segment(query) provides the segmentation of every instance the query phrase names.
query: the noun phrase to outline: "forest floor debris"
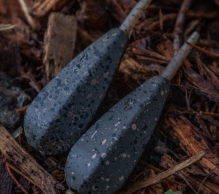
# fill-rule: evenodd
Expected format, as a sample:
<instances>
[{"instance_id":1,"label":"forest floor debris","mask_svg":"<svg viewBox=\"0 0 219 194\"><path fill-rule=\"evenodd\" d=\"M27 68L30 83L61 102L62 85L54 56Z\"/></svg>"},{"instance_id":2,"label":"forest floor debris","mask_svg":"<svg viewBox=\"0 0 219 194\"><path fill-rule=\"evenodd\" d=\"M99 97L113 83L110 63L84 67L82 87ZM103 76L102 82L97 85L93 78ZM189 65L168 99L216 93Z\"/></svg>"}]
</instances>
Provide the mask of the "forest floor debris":
<instances>
[{"instance_id":1,"label":"forest floor debris","mask_svg":"<svg viewBox=\"0 0 219 194\"><path fill-rule=\"evenodd\" d=\"M178 49L194 30L199 31L201 37L194 48L177 75L173 78L171 91L160 121L152 138L135 170L132 174L127 184L134 185L150 180L169 170L173 169L179 164L200 153L206 153L201 160L167 177L157 184L137 191L129 189L137 194L153 193L162 194L167 191L186 193L219 193L218 183L219 179L219 108L218 104L219 98L219 60L218 56L219 50L219 23L218 0L201 1L179 0L164 1L160 0L153 0L151 4L129 34L130 40L119 69L101 108L99 115L102 114L135 88L152 77L161 74ZM1 175L9 180L4 190L0 190L3 194L15 192L23 193L21 189L12 184L12 180L4 167L6 163L9 169L12 164L18 173L12 175L23 188L29 193L42 193L41 188L49 191L44 193L57 193L56 183L62 188L68 189L64 177L64 168L67 156L59 156L53 157L43 156L28 144L22 131L23 123L23 116L28 105L51 79L69 62L83 50L111 28L118 27L124 20L130 11L136 4L136 0L43 0L1 0L0 5L0 100L0 123L5 126L0 127L2 134L0 144L3 158L7 158L7 162L0 166ZM49 178L45 188L40 182L34 181L40 188L34 186L32 179L25 170L27 166L22 167L20 163L27 164L33 164L43 171ZM23 153L28 159L23 162L18 160L11 160L11 158L18 159ZM50 25L56 14L60 20L60 27L56 22ZM6 130L12 133L16 130L15 141ZM54 38L52 31L58 32L58 38ZM15 146L17 151L11 148L9 141ZM54 64L53 69L48 70L48 65ZM4 180L0 179L0 183L5 184ZM63 18L71 18L68 22ZM30 177L29 182L24 176ZM59 193L66 193L61 189Z\"/></svg>"}]
</instances>

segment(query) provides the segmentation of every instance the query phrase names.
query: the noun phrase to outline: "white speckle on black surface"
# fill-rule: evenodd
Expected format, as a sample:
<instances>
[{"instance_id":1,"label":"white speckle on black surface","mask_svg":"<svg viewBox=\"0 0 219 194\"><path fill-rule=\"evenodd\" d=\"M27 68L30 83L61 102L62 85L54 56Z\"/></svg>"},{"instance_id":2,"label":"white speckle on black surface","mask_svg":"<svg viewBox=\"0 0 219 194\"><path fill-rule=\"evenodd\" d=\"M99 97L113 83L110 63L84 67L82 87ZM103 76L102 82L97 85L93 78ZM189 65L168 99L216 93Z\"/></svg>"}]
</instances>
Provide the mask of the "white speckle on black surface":
<instances>
[{"instance_id":1,"label":"white speckle on black surface","mask_svg":"<svg viewBox=\"0 0 219 194\"><path fill-rule=\"evenodd\" d=\"M101 157L104 158L106 157L106 153L102 153Z\"/></svg>"},{"instance_id":2,"label":"white speckle on black surface","mask_svg":"<svg viewBox=\"0 0 219 194\"><path fill-rule=\"evenodd\" d=\"M99 119L83 136L84 142L77 141L69 153L65 169L66 180L69 187L81 194L99 194L103 193L110 194L116 191L124 184L136 165L144 150L157 123L156 119L158 120L162 112L163 106L166 100L170 86L170 81L160 76L155 76L124 98ZM71 172L75 173L76 180L73 180ZM95 141L91 136L96 130ZM92 153L93 148L95 150L96 158L92 158L94 152ZM89 168L83 167L88 163L92 163ZM94 184L97 188L96 192L92 190ZM114 128L118 121L120 122L116 130ZM110 180L106 183L101 177ZM102 145L103 140L107 139L106 143ZM161 91L167 91L162 96ZM77 158L71 156L77 154ZM113 142L109 146L108 142ZM101 133L101 137L97 135ZM115 138L119 139L116 142ZM104 157L102 157L104 152Z\"/></svg>"},{"instance_id":3,"label":"white speckle on black surface","mask_svg":"<svg viewBox=\"0 0 219 194\"><path fill-rule=\"evenodd\" d=\"M103 140L102 144L103 146L106 142L106 138L105 140Z\"/></svg>"},{"instance_id":4,"label":"white speckle on black surface","mask_svg":"<svg viewBox=\"0 0 219 194\"><path fill-rule=\"evenodd\" d=\"M28 143L30 144L40 151L47 154L57 154L62 153L70 149L86 130L89 123L96 112L113 78L128 40L128 35L118 29L112 29L87 48L81 53L60 72L39 94L31 104L26 112L24 120L24 128Z\"/></svg>"},{"instance_id":5,"label":"white speckle on black surface","mask_svg":"<svg viewBox=\"0 0 219 194\"><path fill-rule=\"evenodd\" d=\"M137 129L137 126L134 124L132 124L132 129L135 130Z\"/></svg>"}]
</instances>

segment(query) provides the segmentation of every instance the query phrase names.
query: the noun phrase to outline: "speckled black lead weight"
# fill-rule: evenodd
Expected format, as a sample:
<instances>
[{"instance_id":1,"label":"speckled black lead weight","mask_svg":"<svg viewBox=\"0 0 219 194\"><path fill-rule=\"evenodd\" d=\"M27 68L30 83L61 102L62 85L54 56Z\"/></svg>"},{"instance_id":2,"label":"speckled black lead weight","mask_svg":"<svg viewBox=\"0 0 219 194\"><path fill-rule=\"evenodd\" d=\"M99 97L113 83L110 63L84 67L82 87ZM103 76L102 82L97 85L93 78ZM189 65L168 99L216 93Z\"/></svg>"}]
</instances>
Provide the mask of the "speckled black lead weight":
<instances>
[{"instance_id":1,"label":"speckled black lead weight","mask_svg":"<svg viewBox=\"0 0 219 194\"><path fill-rule=\"evenodd\" d=\"M74 145L69 153L65 169L65 174L67 183L70 188L77 193L82 194L102 194L100 193L110 194L119 189L126 181L143 152L158 121L170 89L170 81L161 76L155 76L132 92L113 107L94 124Z\"/></svg>"},{"instance_id":2,"label":"speckled black lead weight","mask_svg":"<svg viewBox=\"0 0 219 194\"><path fill-rule=\"evenodd\" d=\"M170 89L170 81L190 52L191 48L186 42L184 44L173 58L161 76L156 76L151 79L139 87L119 102L99 119L77 142L72 148L68 157L65 169L66 180L69 187L76 192L82 194L96 194L105 193L109 194L118 190L125 182L133 170L136 164L143 152L158 121ZM197 32L193 32L187 41L194 44L200 36Z\"/></svg>"},{"instance_id":3,"label":"speckled black lead weight","mask_svg":"<svg viewBox=\"0 0 219 194\"><path fill-rule=\"evenodd\" d=\"M30 144L40 151L47 154L57 154L62 153L70 149L72 146L86 130L87 126L91 120L104 96L113 78L115 72L119 64L128 40L128 35L119 29L112 29L87 48L81 53L60 72L39 94L27 109L24 120L24 128L28 143Z\"/></svg>"}]
</instances>

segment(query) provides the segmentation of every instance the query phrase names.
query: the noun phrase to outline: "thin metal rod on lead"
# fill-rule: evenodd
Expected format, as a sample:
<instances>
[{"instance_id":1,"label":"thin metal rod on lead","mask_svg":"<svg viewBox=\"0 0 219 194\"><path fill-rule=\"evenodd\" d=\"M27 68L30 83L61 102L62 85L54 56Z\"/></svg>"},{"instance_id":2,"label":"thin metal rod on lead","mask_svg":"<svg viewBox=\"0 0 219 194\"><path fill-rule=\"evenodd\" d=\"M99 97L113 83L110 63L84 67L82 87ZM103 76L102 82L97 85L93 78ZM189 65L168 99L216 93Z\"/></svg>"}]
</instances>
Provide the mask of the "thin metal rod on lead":
<instances>
[{"instance_id":1,"label":"thin metal rod on lead","mask_svg":"<svg viewBox=\"0 0 219 194\"><path fill-rule=\"evenodd\" d=\"M190 46L186 43L183 44L183 45L177 53L170 62L164 71L161 76L165 77L167 79L171 80L174 76L180 67L186 57L187 57L191 50L191 46ZM193 33L189 38L187 41L193 44L195 44L199 37L200 36L198 32L193 32Z\"/></svg>"},{"instance_id":2,"label":"thin metal rod on lead","mask_svg":"<svg viewBox=\"0 0 219 194\"><path fill-rule=\"evenodd\" d=\"M152 0L140 0L129 14L125 20L122 24L119 29L120 29L125 32L129 32L139 19L142 15L143 12L148 6Z\"/></svg>"}]
</instances>

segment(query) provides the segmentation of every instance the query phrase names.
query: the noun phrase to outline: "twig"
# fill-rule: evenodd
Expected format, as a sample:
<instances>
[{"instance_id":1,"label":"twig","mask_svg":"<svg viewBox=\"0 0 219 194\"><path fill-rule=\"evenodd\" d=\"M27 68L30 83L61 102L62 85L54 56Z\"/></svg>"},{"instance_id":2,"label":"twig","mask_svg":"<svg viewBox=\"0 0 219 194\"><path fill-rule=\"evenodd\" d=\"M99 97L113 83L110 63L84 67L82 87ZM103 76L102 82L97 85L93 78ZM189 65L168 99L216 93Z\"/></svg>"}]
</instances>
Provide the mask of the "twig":
<instances>
[{"instance_id":1,"label":"twig","mask_svg":"<svg viewBox=\"0 0 219 194\"><path fill-rule=\"evenodd\" d=\"M189 27L185 30L184 37L187 37L190 33L191 32L193 31L195 27L199 24L200 21L197 19L198 20L194 20L190 22Z\"/></svg>"},{"instance_id":2,"label":"twig","mask_svg":"<svg viewBox=\"0 0 219 194\"><path fill-rule=\"evenodd\" d=\"M211 170L208 174L203 180L198 190L197 194L199 194L201 190L201 189L205 182L208 178L214 171L217 167L215 167L215 168Z\"/></svg>"},{"instance_id":3,"label":"twig","mask_svg":"<svg viewBox=\"0 0 219 194\"><path fill-rule=\"evenodd\" d=\"M213 0L218 7L219 7L219 1L217 0Z\"/></svg>"},{"instance_id":4,"label":"twig","mask_svg":"<svg viewBox=\"0 0 219 194\"><path fill-rule=\"evenodd\" d=\"M154 58L145 57L144 54L141 54L128 52L126 53L130 55L130 56L134 56L133 55L138 57L136 58L140 60L144 61L142 60L146 61L150 61L158 63L168 64L169 62L170 61L156 59Z\"/></svg>"},{"instance_id":5,"label":"twig","mask_svg":"<svg viewBox=\"0 0 219 194\"><path fill-rule=\"evenodd\" d=\"M167 61L170 61L171 59L161 55L155 52L144 49L131 45L130 46L138 50L151 57L153 57Z\"/></svg>"},{"instance_id":6,"label":"twig","mask_svg":"<svg viewBox=\"0 0 219 194\"><path fill-rule=\"evenodd\" d=\"M15 182L21 189L25 194L29 194L28 193L16 179L10 170L8 163L6 161L6 168L9 174Z\"/></svg>"},{"instance_id":7,"label":"twig","mask_svg":"<svg viewBox=\"0 0 219 194\"><path fill-rule=\"evenodd\" d=\"M35 81L31 81L30 83L29 81L29 85L35 89L38 93L41 91L41 87L39 87L39 86Z\"/></svg>"},{"instance_id":8,"label":"twig","mask_svg":"<svg viewBox=\"0 0 219 194\"><path fill-rule=\"evenodd\" d=\"M39 93L42 89L41 85L37 82L35 76L31 73L33 72L27 71L29 72L25 72L23 68L19 71L21 72L21 77L24 78L28 79L30 80L29 85L31 86Z\"/></svg>"},{"instance_id":9,"label":"twig","mask_svg":"<svg viewBox=\"0 0 219 194\"><path fill-rule=\"evenodd\" d=\"M194 188L186 178L181 172L177 171L174 173L174 174L183 179L186 183L194 192L195 194L196 192Z\"/></svg>"},{"instance_id":10,"label":"twig","mask_svg":"<svg viewBox=\"0 0 219 194\"><path fill-rule=\"evenodd\" d=\"M34 29L36 26L36 25L31 15L29 14L27 6L24 0L18 0L18 1L25 16L27 20L27 21L32 28Z\"/></svg>"},{"instance_id":11,"label":"twig","mask_svg":"<svg viewBox=\"0 0 219 194\"><path fill-rule=\"evenodd\" d=\"M35 185L34 181L27 176L16 168L8 162L6 160L6 163L5 163L8 167L12 169L26 179L30 182Z\"/></svg>"},{"instance_id":12,"label":"twig","mask_svg":"<svg viewBox=\"0 0 219 194\"><path fill-rule=\"evenodd\" d=\"M197 45L203 47L208 48L212 48L212 47L216 49L217 48L219 48L219 43L217 41L213 40L200 39L197 41Z\"/></svg>"},{"instance_id":13,"label":"twig","mask_svg":"<svg viewBox=\"0 0 219 194\"><path fill-rule=\"evenodd\" d=\"M37 66L36 70L40 70L44 68L43 65L38 67Z\"/></svg>"},{"instance_id":14,"label":"twig","mask_svg":"<svg viewBox=\"0 0 219 194\"><path fill-rule=\"evenodd\" d=\"M171 13L172 12L177 13L178 11L178 9L174 7L164 6L150 5L149 5L147 9L148 12L156 13L161 9L164 11L162 12Z\"/></svg>"},{"instance_id":15,"label":"twig","mask_svg":"<svg viewBox=\"0 0 219 194\"><path fill-rule=\"evenodd\" d=\"M186 41L187 44L192 47L200 51L210 55L212 56L219 57L219 54L208 51L198 46L193 44Z\"/></svg>"},{"instance_id":16,"label":"twig","mask_svg":"<svg viewBox=\"0 0 219 194\"><path fill-rule=\"evenodd\" d=\"M188 8L189 8L192 1L193 0L184 0L181 6L177 19L174 32L175 37L174 40L174 46L175 54L177 53L181 46L183 42L183 30L185 19L185 14Z\"/></svg>"},{"instance_id":17,"label":"twig","mask_svg":"<svg viewBox=\"0 0 219 194\"><path fill-rule=\"evenodd\" d=\"M0 24L0 32L9 30L14 29L14 25L8 24Z\"/></svg>"},{"instance_id":18,"label":"twig","mask_svg":"<svg viewBox=\"0 0 219 194\"><path fill-rule=\"evenodd\" d=\"M218 117L219 119L219 114L214 113L204 112L200 111L200 114L207 115L215 117Z\"/></svg>"},{"instance_id":19,"label":"twig","mask_svg":"<svg viewBox=\"0 0 219 194\"><path fill-rule=\"evenodd\" d=\"M122 189L122 191L118 193L123 194L130 194L134 192L139 189L145 188L151 185L157 184L158 183L162 180L168 177L173 174L177 171L179 171L187 167L201 159L206 153L205 151L202 151L197 154L193 156L185 161L163 172L155 176L150 178L145 181L142 181L130 184L130 183Z\"/></svg>"},{"instance_id":20,"label":"twig","mask_svg":"<svg viewBox=\"0 0 219 194\"><path fill-rule=\"evenodd\" d=\"M123 10L121 6L118 2L117 0L112 0L112 7L114 11L111 13L114 18L120 23L122 23L125 19L127 16L127 15L124 10Z\"/></svg>"},{"instance_id":21,"label":"twig","mask_svg":"<svg viewBox=\"0 0 219 194\"><path fill-rule=\"evenodd\" d=\"M163 15L162 19L163 21L164 22L172 20L175 20L177 16L178 15L174 13L170 13L172 14ZM152 30L151 31L158 29L159 29L160 25L160 21L155 21L157 22L153 22L152 24L145 28L148 30Z\"/></svg>"},{"instance_id":22,"label":"twig","mask_svg":"<svg viewBox=\"0 0 219 194\"><path fill-rule=\"evenodd\" d=\"M218 18L219 14L218 10L214 11L200 11L194 10L196 11L192 10L188 10L186 13L186 16L190 18L197 18L201 19L199 18L208 19L213 19Z\"/></svg>"},{"instance_id":23,"label":"twig","mask_svg":"<svg viewBox=\"0 0 219 194\"><path fill-rule=\"evenodd\" d=\"M161 9L160 8L159 13L160 25L160 29L162 32L163 28L163 14Z\"/></svg>"},{"instance_id":24,"label":"twig","mask_svg":"<svg viewBox=\"0 0 219 194\"><path fill-rule=\"evenodd\" d=\"M30 105L27 105L19 109L16 109L17 114L18 113L25 114L26 111L29 106Z\"/></svg>"},{"instance_id":25,"label":"twig","mask_svg":"<svg viewBox=\"0 0 219 194\"><path fill-rule=\"evenodd\" d=\"M190 105L188 96L187 91L187 89L185 90L186 102L188 110L190 110Z\"/></svg>"}]
</instances>

